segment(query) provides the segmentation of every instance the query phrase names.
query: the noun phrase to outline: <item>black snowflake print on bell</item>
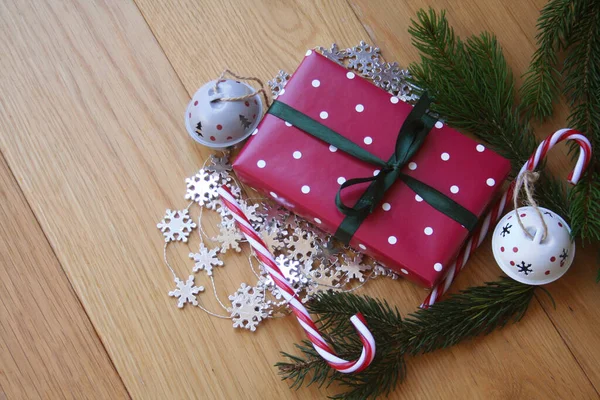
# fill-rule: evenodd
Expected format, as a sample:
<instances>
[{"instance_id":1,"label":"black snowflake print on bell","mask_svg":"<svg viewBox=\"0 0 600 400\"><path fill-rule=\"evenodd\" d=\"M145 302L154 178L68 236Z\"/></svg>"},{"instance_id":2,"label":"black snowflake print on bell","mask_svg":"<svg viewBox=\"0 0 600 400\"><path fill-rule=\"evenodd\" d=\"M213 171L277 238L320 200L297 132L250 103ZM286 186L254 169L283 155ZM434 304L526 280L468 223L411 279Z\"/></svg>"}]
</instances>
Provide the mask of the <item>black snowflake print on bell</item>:
<instances>
[{"instance_id":1,"label":"black snowflake print on bell","mask_svg":"<svg viewBox=\"0 0 600 400\"><path fill-rule=\"evenodd\" d=\"M188 105L185 115L185 126L190 136L197 142L211 148L224 149L242 141L252 134L259 122L263 112L263 104L259 94L262 90L258 91L246 83L239 80L225 79L220 78L204 85L195 93Z\"/></svg>"}]
</instances>

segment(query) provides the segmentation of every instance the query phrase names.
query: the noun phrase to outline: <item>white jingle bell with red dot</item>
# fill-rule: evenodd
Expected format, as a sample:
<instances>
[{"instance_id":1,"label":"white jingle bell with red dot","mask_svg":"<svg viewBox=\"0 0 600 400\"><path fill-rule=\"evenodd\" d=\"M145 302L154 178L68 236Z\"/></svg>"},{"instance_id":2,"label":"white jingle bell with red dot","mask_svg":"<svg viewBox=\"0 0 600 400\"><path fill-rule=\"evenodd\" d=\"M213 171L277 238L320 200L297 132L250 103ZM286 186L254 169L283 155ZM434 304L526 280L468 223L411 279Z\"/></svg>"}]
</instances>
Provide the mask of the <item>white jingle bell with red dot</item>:
<instances>
[{"instance_id":1,"label":"white jingle bell with red dot","mask_svg":"<svg viewBox=\"0 0 600 400\"><path fill-rule=\"evenodd\" d=\"M193 96L186 110L185 117L185 126L190 136L200 144L213 148L224 148L235 145L250 136L257 126L262 115L263 105L257 91L249 85L243 82L227 79L222 79L215 81L211 81L200 88Z\"/></svg>"},{"instance_id":2,"label":"white jingle bell with red dot","mask_svg":"<svg viewBox=\"0 0 600 400\"><path fill-rule=\"evenodd\" d=\"M534 207L526 206L512 211L503 217L494 230L492 241L492 247L495 260L506 275L519 282L531 285L542 285L555 281L564 275L571 265L575 254L575 244L570 235L570 228L561 216L540 206L537 211ZM525 230L519 224L518 219L519 217Z\"/></svg>"}]
</instances>

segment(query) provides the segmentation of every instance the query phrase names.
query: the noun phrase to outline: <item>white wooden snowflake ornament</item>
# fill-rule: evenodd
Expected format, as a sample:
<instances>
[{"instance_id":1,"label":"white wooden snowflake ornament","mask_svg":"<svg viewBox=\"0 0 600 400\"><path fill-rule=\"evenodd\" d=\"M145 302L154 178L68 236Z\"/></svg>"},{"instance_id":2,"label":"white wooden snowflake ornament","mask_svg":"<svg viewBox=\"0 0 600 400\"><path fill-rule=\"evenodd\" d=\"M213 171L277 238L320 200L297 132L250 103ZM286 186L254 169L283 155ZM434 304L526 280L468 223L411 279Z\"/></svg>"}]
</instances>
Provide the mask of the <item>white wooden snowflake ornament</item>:
<instances>
[{"instance_id":1,"label":"white wooden snowflake ornament","mask_svg":"<svg viewBox=\"0 0 600 400\"><path fill-rule=\"evenodd\" d=\"M217 256L219 250L218 248L210 249L206 248L204 244L200 243L199 253L189 253L189 257L195 261L195 265L192 272L197 272L201 270L205 270L208 276L212 276L213 272L212 271L214 266L223 266L223 262Z\"/></svg>"},{"instance_id":2,"label":"white wooden snowflake ornament","mask_svg":"<svg viewBox=\"0 0 600 400\"><path fill-rule=\"evenodd\" d=\"M189 213L187 209L181 210L173 210L167 209L162 221L157 224L157 226L162 232L166 242L175 241L180 241L187 242L189 235L196 225L189 216Z\"/></svg>"},{"instance_id":3,"label":"white wooden snowflake ornament","mask_svg":"<svg viewBox=\"0 0 600 400\"><path fill-rule=\"evenodd\" d=\"M169 292L169 296L178 298L178 308L183 308L186 303L190 303L195 306L199 304L196 298L196 294L205 290L203 286L194 286L194 276L191 274L185 282L176 277L174 280L176 284L176 289Z\"/></svg>"},{"instance_id":4,"label":"white wooden snowflake ornament","mask_svg":"<svg viewBox=\"0 0 600 400\"><path fill-rule=\"evenodd\" d=\"M201 206L203 206L212 201L218 199L218 195L217 191L218 187L218 175L216 176L208 173L203 169L202 169L190 178L186 178L187 191L185 195L185 199L191 200L197 203Z\"/></svg>"},{"instance_id":5,"label":"white wooden snowflake ornament","mask_svg":"<svg viewBox=\"0 0 600 400\"><path fill-rule=\"evenodd\" d=\"M251 331L255 331L257 326L262 320L267 318L271 315L270 306L271 301L265 301L264 296L264 289L250 286L242 282L240 287L234 294L229 296L232 306L230 310L234 328L243 328Z\"/></svg>"}]
</instances>

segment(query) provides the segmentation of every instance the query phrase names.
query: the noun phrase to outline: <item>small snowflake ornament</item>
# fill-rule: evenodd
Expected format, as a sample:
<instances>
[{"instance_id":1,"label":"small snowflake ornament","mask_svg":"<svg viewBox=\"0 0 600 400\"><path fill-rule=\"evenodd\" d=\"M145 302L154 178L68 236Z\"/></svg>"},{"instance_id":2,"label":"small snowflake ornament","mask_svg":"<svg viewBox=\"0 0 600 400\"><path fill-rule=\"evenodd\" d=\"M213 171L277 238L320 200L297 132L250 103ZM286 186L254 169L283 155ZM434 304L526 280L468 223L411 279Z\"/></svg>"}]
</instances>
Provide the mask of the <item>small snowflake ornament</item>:
<instances>
[{"instance_id":1,"label":"small snowflake ornament","mask_svg":"<svg viewBox=\"0 0 600 400\"><path fill-rule=\"evenodd\" d=\"M273 80L268 81L268 84L271 89L272 95L274 96L278 96L284 88L287 82L290 78L289 74L282 70L280 70L277 75Z\"/></svg>"},{"instance_id":2,"label":"small snowflake ornament","mask_svg":"<svg viewBox=\"0 0 600 400\"><path fill-rule=\"evenodd\" d=\"M208 250L203 243L200 243L199 253L189 253L189 257L195 261L195 265L192 272L197 272L201 270L205 270L208 276L212 276L212 271L214 266L223 266L223 262L217 256L219 249L217 248Z\"/></svg>"},{"instance_id":3,"label":"small snowflake ornament","mask_svg":"<svg viewBox=\"0 0 600 400\"><path fill-rule=\"evenodd\" d=\"M392 280L396 280L400 277L397 273L390 269L378 263L376 263L373 269L372 276L373 277L388 277L392 279Z\"/></svg>"},{"instance_id":4,"label":"small snowflake ornament","mask_svg":"<svg viewBox=\"0 0 600 400\"><path fill-rule=\"evenodd\" d=\"M275 203L261 203L259 208L258 213L263 219L265 228L269 229L272 227L278 227L283 226L283 222L289 215L289 211Z\"/></svg>"},{"instance_id":5,"label":"small snowflake ornament","mask_svg":"<svg viewBox=\"0 0 600 400\"><path fill-rule=\"evenodd\" d=\"M204 287L194 285L194 276L190 275L185 283L176 277L174 281L176 284L176 289L169 292L169 296L178 298L178 308L183 308L186 303L190 303L195 306L199 304L195 296L200 292L204 291Z\"/></svg>"},{"instance_id":6,"label":"small snowflake ornament","mask_svg":"<svg viewBox=\"0 0 600 400\"><path fill-rule=\"evenodd\" d=\"M157 224L157 226L162 232L166 242L175 241L180 241L187 242L189 235L196 225L189 216L189 212L187 209L181 210L173 210L167 209L162 221Z\"/></svg>"},{"instance_id":7,"label":"small snowflake ornament","mask_svg":"<svg viewBox=\"0 0 600 400\"><path fill-rule=\"evenodd\" d=\"M307 301L319 293L327 290L338 291L342 289L342 282L344 278L341 273L333 268L328 268L322 264L316 267L317 268L310 272L310 281L306 289L306 295L303 299L303 302Z\"/></svg>"},{"instance_id":8,"label":"small snowflake ornament","mask_svg":"<svg viewBox=\"0 0 600 400\"><path fill-rule=\"evenodd\" d=\"M363 256L360 254L356 254L355 256L351 256L345 253L342 257L344 262L336 269L345 275L347 280L353 279L357 279L361 282L364 282L365 280L364 272L372 269L372 266L363 263Z\"/></svg>"},{"instance_id":9,"label":"small snowflake ornament","mask_svg":"<svg viewBox=\"0 0 600 400\"><path fill-rule=\"evenodd\" d=\"M396 62L390 63L384 62L386 63L376 64L370 72L369 76L373 81L374 84L383 89L396 95L400 90L405 78L405 72L400 68Z\"/></svg>"},{"instance_id":10,"label":"small snowflake ornament","mask_svg":"<svg viewBox=\"0 0 600 400\"><path fill-rule=\"evenodd\" d=\"M280 254L275 260L277 265L286 279L294 289L298 289L300 287L303 280L299 275L298 267L299 263L297 261L291 260ZM270 275L261 264L260 268L261 270L261 277L257 285L270 291L277 300L280 300L283 296ZM307 283L308 279L304 278L304 282Z\"/></svg>"},{"instance_id":11,"label":"small snowflake ornament","mask_svg":"<svg viewBox=\"0 0 600 400\"><path fill-rule=\"evenodd\" d=\"M237 252L241 252L240 244L244 238L242 234L236 229L235 225L230 226L222 224L220 226L220 233L214 240L218 241L221 245L221 252L224 253L229 249L233 249Z\"/></svg>"},{"instance_id":12,"label":"small snowflake ornament","mask_svg":"<svg viewBox=\"0 0 600 400\"><path fill-rule=\"evenodd\" d=\"M296 228L293 233L284 240L289 252L291 258L295 259L302 263L310 262L311 264L316 252L316 245L314 235L309 232L304 231L300 228Z\"/></svg>"},{"instance_id":13,"label":"small snowflake ornament","mask_svg":"<svg viewBox=\"0 0 600 400\"><path fill-rule=\"evenodd\" d=\"M259 204L251 205L247 203L249 202L244 201L240 201L239 203L242 210L248 219L256 229L257 225L261 225L264 220L260 213L256 210L261 206Z\"/></svg>"},{"instance_id":14,"label":"small snowflake ornament","mask_svg":"<svg viewBox=\"0 0 600 400\"><path fill-rule=\"evenodd\" d=\"M230 173L232 170L232 166L230 162L229 163L229 158L228 153L221 157L211 154L210 157L210 165L206 167L206 171L218 174L221 179L225 179L230 180Z\"/></svg>"},{"instance_id":15,"label":"small snowflake ornament","mask_svg":"<svg viewBox=\"0 0 600 400\"><path fill-rule=\"evenodd\" d=\"M271 314L269 301L265 301L264 293L264 289L256 287L252 287L242 283L239 289L232 295L228 297L233 306L230 310L234 328L243 328L251 331L255 331L258 324L264 319L268 318Z\"/></svg>"},{"instance_id":16,"label":"small snowflake ornament","mask_svg":"<svg viewBox=\"0 0 600 400\"><path fill-rule=\"evenodd\" d=\"M333 43L329 50L322 47L318 47L319 52L324 56L330 60L335 62L340 65L344 66L344 61L347 56L346 50L339 49L337 44Z\"/></svg>"},{"instance_id":17,"label":"small snowflake ornament","mask_svg":"<svg viewBox=\"0 0 600 400\"><path fill-rule=\"evenodd\" d=\"M281 249L284 244L283 239L287 235L287 231L279 229L275 227L271 227L273 228L263 230L260 234L265 243L267 247L271 252L275 252Z\"/></svg>"},{"instance_id":18,"label":"small snowflake ornament","mask_svg":"<svg viewBox=\"0 0 600 400\"><path fill-rule=\"evenodd\" d=\"M346 50L348 57L348 67L357 70L366 77L372 70L379 62L380 52L380 48L375 48L367 44L362 40L359 45Z\"/></svg>"},{"instance_id":19,"label":"small snowflake ornament","mask_svg":"<svg viewBox=\"0 0 600 400\"><path fill-rule=\"evenodd\" d=\"M336 264L338 261L338 256L342 253L343 249L337 245L336 241L334 240L332 236L329 235L323 240L317 240L316 244L317 246L316 258L327 262L331 264Z\"/></svg>"},{"instance_id":20,"label":"small snowflake ornament","mask_svg":"<svg viewBox=\"0 0 600 400\"><path fill-rule=\"evenodd\" d=\"M212 174L207 173L203 168L198 173L185 180L187 188L187 191L185 195L185 199L191 200L197 203L201 206L203 206L217 199L218 195L217 191L218 187L218 177Z\"/></svg>"}]
</instances>

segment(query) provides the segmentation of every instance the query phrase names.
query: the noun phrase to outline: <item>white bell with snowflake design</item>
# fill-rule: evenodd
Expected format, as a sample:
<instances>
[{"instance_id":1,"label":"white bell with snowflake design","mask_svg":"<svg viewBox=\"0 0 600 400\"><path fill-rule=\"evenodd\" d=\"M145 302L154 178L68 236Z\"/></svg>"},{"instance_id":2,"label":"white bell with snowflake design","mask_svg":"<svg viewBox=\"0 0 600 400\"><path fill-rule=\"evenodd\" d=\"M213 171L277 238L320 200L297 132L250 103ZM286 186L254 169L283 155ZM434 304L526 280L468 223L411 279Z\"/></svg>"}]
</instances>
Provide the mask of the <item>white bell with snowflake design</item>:
<instances>
[{"instance_id":1,"label":"white bell with snowflake design","mask_svg":"<svg viewBox=\"0 0 600 400\"><path fill-rule=\"evenodd\" d=\"M537 209L528 205L512 211L503 217L497 225L493 234L492 243L493 254L501 269L510 277L522 283L533 285L542 285L555 281L565 274L571 265L575 254L575 244L571 237L570 228L562 217L551 211L541 207ZM518 219L522 222L523 227L519 224Z\"/></svg>"},{"instance_id":2,"label":"white bell with snowflake design","mask_svg":"<svg viewBox=\"0 0 600 400\"><path fill-rule=\"evenodd\" d=\"M236 144L249 137L256 128L262 116L263 106L259 93L265 91L262 89L257 91L249 85L238 80L223 79L219 78L204 85L195 93L187 107L185 115L185 125L189 134L193 139L201 144L212 148L223 149Z\"/></svg>"}]
</instances>

